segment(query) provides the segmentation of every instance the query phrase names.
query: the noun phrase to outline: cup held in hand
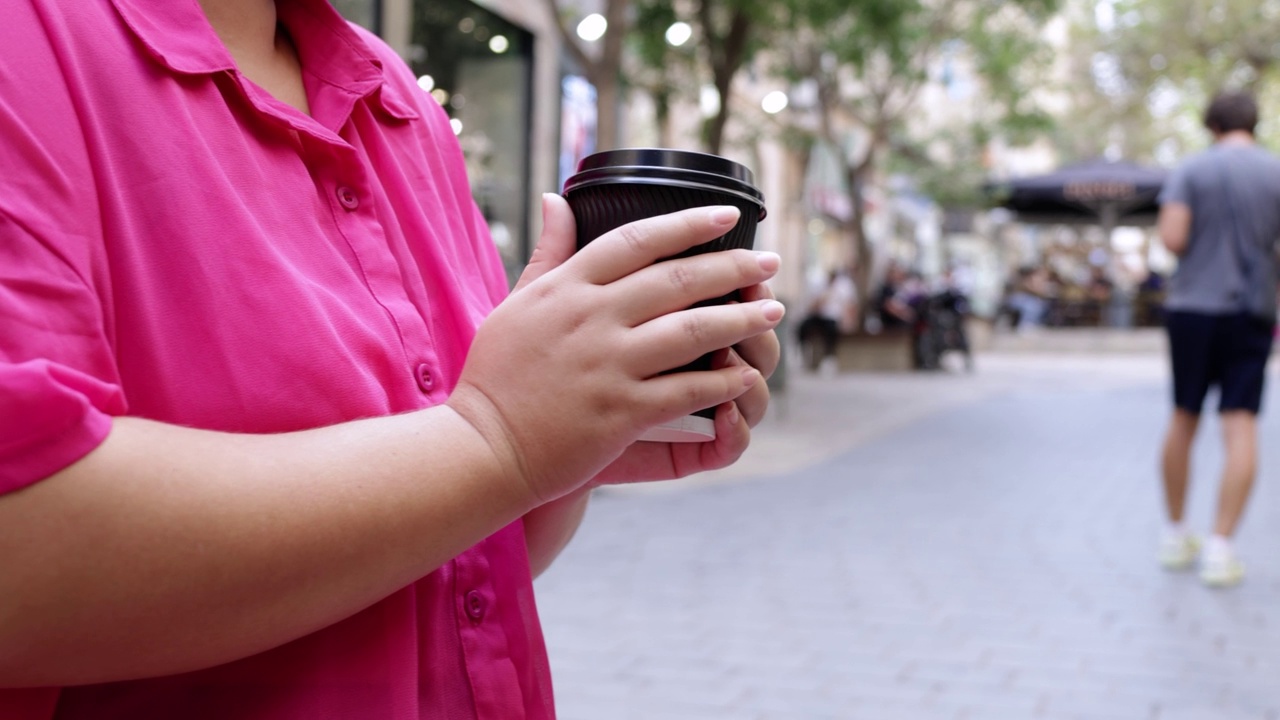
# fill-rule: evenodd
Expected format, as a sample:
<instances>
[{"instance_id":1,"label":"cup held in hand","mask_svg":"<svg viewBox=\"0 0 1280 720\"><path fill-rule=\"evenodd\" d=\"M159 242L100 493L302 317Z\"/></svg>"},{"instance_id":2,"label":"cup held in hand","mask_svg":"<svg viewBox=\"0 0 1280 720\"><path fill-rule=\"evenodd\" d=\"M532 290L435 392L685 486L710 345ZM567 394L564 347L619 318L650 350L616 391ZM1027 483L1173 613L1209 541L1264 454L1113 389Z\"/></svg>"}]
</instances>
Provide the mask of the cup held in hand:
<instances>
[{"instance_id":1,"label":"cup held in hand","mask_svg":"<svg viewBox=\"0 0 1280 720\"><path fill-rule=\"evenodd\" d=\"M756 227L766 214L762 193L755 187L753 174L747 167L722 157L703 153L665 149L639 148L600 152L582 159L576 173L565 182L564 195L576 217L578 250L599 236L623 225L645 218L695 207L726 205L738 207L740 214L738 222L724 236L685 251L674 257L685 257L708 252L753 247ZM651 429L640 439L663 442L700 442L716 438L713 407ZM670 371L679 372L712 369L712 356L708 354L687 365ZM731 294L698 305L722 304L735 298Z\"/></svg>"}]
</instances>

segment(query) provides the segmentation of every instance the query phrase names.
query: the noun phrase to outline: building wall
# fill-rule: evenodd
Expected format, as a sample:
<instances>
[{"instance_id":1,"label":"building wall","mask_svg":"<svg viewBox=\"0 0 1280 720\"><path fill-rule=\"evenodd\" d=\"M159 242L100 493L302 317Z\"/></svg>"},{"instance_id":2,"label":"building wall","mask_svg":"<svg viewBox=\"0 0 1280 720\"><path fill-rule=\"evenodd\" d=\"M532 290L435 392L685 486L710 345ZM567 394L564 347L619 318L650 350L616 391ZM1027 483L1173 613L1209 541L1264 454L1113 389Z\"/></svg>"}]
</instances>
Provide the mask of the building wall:
<instances>
[{"instance_id":1,"label":"building wall","mask_svg":"<svg viewBox=\"0 0 1280 720\"><path fill-rule=\"evenodd\" d=\"M560 36L543 3L526 0L480 0L475 4L530 32L534 37L534 59L531 115L528 119L530 130L530 169L527 189L528 205L529 251L534 246L541 228L541 193L557 191L557 157L559 142L561 51ZM381 35L396 52L408 61L413 58L415 50L412 45L414 0L382 0Z\"/></svg>"}]
</instances>

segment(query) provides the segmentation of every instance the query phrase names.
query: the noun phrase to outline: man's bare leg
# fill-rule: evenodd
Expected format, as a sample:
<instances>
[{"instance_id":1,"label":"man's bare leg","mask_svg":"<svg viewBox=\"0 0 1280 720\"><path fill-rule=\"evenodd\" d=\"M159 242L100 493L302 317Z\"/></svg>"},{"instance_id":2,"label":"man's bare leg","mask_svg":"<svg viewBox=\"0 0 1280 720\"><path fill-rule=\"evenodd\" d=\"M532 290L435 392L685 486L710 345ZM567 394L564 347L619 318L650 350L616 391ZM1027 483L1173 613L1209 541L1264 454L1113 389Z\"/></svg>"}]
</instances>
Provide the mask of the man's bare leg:
<instances>
[{"instance_id":1,"label":"man's bare leg","mask_svg":"<svg viewBox=\"0 0 1280 720\"><path fill-rule=\"evenodd\" d=\"M1230 538L1235 534L1251 493L1257 469L1257 430L1256 415L1250 411L1225 411L1221 416L1224 444L1225 461L1219 494L1218 509L1214 529L1214 535Z\"/></svg>"},{"instance_id":2,"label":"man's bare leg","mask_svg":"<svg viewBox=\"0 0 1280 720\"><path fill-rule=\"evenodd\" d=\"M1241 519L1253 485L1257 464L1257 434L1255 413L1237 410L1224 412L1221 417L1223 431L1225 460L1219 495L1219 503L1213 534L1209 539L1200 558L1200 578L1211 587L1226 587L1239 583L1244 578L1244 567L1236 557L1231 541Z\"/></svg>"},{"instance_id":3,"label":"man's bare leg","mask_svg":"<svg viewBox=\"0 0 1280 720\"><path fill-rule=\"evenodd\" d=\"M1181 408L1176 408L1167 431L1162 454L1162 472L1167 514L1171 525L1178 525L1183 521L1188 484L1191 448L1199 424L1199 416Z\"/></svg>"},{"instance_id":4,"label":"man's bare leg","mask_svg":"<svg viewBox=\"0 0 1280 720\"><path fill-rule=\"evenodd\" d=\"M1178 571L1190 569L1195 564L1199 549L1198 540L1188 532L1183 522L1188 485L1191 449L1199 421L1199 416L1182 409L1175 409L1166 436L1161 459L1163 483L1168 521L1163 531L1159 555L1161 565L1169 570Z\"/></svg>"}]
</instances>

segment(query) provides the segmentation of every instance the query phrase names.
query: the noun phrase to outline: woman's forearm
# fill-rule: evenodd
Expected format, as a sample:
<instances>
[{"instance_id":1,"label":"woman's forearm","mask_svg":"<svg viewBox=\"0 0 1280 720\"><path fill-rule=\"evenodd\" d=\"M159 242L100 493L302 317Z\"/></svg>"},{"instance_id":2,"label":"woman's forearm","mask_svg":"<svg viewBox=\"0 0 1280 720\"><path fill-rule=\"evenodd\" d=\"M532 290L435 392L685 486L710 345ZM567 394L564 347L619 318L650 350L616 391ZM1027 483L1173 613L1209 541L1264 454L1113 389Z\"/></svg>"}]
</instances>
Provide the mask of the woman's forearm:
<instances>
[{"instance_id":1,"label":"woman's forearm","mask_svg":"<svg viewBox=\"0 0 1280 720\"><path fill-rule=\"evenodd\" d=\"M415 413L281 435L255 436L200 431L129 418L118 419L104 444L68 469L23 490L0 496L0 687L62 685L169 674L226 662L269 649L345 618L426 574L536 506L535 498L474 428L446 405Z\"/></svg>"},{"instance_id":2,"label":"woman's forearm","mask_svg":"<svg viewBox=\"0 0 1280 720\"><path fill-rule=\"evenodd\" d=\"M589 502L590 488L585 487L573 493L535 508L524 517L525 536L532 575L536 578L550 566L572 539L583 519Z\"/></svg>"}]
</instances>

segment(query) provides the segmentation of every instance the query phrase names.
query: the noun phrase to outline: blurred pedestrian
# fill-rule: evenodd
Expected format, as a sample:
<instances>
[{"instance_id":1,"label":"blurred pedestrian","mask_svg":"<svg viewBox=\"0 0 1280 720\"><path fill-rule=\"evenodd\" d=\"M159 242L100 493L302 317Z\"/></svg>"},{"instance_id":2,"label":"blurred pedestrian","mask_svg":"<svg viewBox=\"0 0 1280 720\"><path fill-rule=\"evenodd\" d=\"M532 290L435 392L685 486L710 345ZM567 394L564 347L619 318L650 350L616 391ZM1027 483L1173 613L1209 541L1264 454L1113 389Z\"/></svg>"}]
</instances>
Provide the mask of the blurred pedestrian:
<instances>
[{"instance_id":1,"label":"blurred pedestrian","mask_svg":"<svg viewBox=\"0 0 1280 720\"><path fill-rule=\"evenodd\" d=\"M1162 192L1158 229L1163 244L1181 260L1169 283L1166 305L1166 323L1170 342L1175 410L1164 442L1161 462L1168 520L1160 548L1161 563L1169 569L1187 569L1195 563L1200 543L1185 525L1184 514L1192 444L1208 389L1217 386L1225 455L1214 528L1199 558L1202 580L1210 586L1230 586L1244 579L1244 567L1231 544L1253 486L1257 463L1257 415L1260 409L1267 361L1271 350L1276 310L1276 245L1280 235L1280 159L1257 145L1253 133L1259 117L1254 99L1245 93L1223 93L1212 99L1203 120L1214 141L1209 149L1188 159L1171 175Z\"/></svg>"},{"instance_id":2,"label":"blurred pedestrian","mask_svg":"<svg viewBox=\"0 0 1280 720\"><path fill-rule=\"evenodd\" d=\"M875 300L875 307L881 330L907 330L916 320L916 315L908 297L911 283L910 274L895 261L889 263Z\"/></svg>"},{"instance_id":3,"label":"blurred pedestrian","mask_svg":"<svg viewBox=\"0 0 1280 720\"><path fill-rule=\"evenodd\" d=\"M823 285L814 293L805 317L799 328L801 343L820 343L810 359L811 370L815 365L824 375L832 376L836 373L838 344L841 333L851 332L855 329L858 309L856 285L849 270L840 269L829 271Z\"/></svg>"},{"instance_id":4,"label":"blurred pedestrian","mask_svg":"<svg viewBox=\"0 0 1280 720\"><path fill-rule=\"evenodd\" d=\"M1020 268L1010 293L1005 302L1006 306L1011 310L1014 317L1013 328L1021 333L1040 327L1044 324L1053 292L1050 271L1042 266Z\"/></svg>"},{"instance_id":5,"label":"blurred pedestrian","mask_svg":"<svg viewBox=\"0 0 1280 720\"><path fill-rule=\"evenodd\" d=\"M1085 288L1086 302L1088 306L1087 315L1095 325L1101 326L1110 325L1107 311L1112 302L1115 291L1115 284L1108 275L1106 268L1100 265L1091 265L1088 282Z\"/></svg>"}]
</instances>

